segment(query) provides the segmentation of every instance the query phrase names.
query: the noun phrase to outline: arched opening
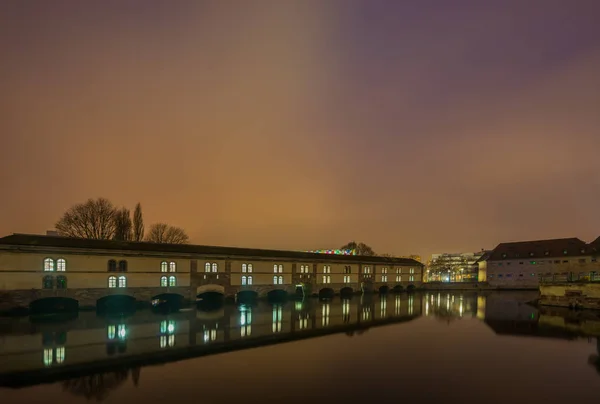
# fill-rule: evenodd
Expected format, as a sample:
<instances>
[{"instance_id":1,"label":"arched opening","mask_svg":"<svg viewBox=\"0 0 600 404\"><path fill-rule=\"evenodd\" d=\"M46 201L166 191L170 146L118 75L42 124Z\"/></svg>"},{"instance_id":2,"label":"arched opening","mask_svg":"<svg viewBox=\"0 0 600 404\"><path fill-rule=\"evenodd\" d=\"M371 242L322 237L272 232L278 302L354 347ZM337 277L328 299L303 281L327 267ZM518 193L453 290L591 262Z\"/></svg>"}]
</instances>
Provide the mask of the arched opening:
<instances>
[{"instance_id":1,"label":"arched opening","mask_svg":"<svg viewBox=\"0 0 600 404\"><path fill-rule=\"evenodd\" d=\"M416 288L415 285L411 284L407 286L407 292L414 292Z\"/></svg>"},{"instance_id":2,"label":"arched opening","mask_svg":"<svg viewBox=\"0 0 600 404\"><path fill-rule=\"evenodd\" d=\"M151 303L154 310L162 311L171 312L177 311L183 307L185 298L182 295L174 293L164 293L152 297Z\"/></svg>"},{"instance_id":3,"label":"arched opening","mask_svg":"<svg viewBox=\"0 0 600 404\"><path fill-rule=\"evenodd\" d=\"M335 295L335 293L333 289L331 288L324 288L319 291L318 297L322 299L329 299L334 297Z\"/></svg>"},{"instance_id":4,"label":"arched opening","mask_svg":"<svg viewBox=\"0 0 600 404\"><path fill-rule=\"evenodd\" d=\"M288 293L284 290L280 289L274 289L276 290L269 291L267 294L268 301L273 302L281 302L286 301L288 297Z\"/></svg>"},{"instance_id":5,"label":"arched opening","mask_svg":"<svg viewBox=\"0 0 600 404\"><path fill-rule=\"evenodd\" d=\"M199 296L208 293L225 295L225 290L224 286L216 284L205 284L207 285L198 286L196 291L196 295Z\"/></svg>"},{"instance_id":6,"label":"arched opening","mask_svg":"<svg viewBox=\"0 0 600 404\"><path fill-rule=\"evenodd\" d=\"M397 285L392 288L392 292L396 293L400 293L404 290L403 289L402 285Z\"/></svg>"},{"instance_id":7,"label":"arched opening","mask_svg":"<svg viewBox=\"0 0 600 404\"><path fill-rule=\"evenodd\" d=\"M354 292L353 288L349 287L343 287L340 291L340 296L352 296Z\"/></svg>"},{"instance_id":8,"label":"arched opening","mask_svg":"<svg viewBox=\"0 0 600 404\"><path fill-rule=\"evenodd\" d=\"M237 300L239 303L250 304L254 303L258 298L258 294L256 291L250 290L245 290L237 293Z\"/></svg>"},{"instance_id":9,"label":"arched opening","mask_svg":"<svg viewBox=\"0 0 600 404\"><path fill-rule=\"evenodd\" d=\"M384 285L379 288L379 293L382 294L386 294L388 293L390 288L386 285Z\"/></svg>"},{"instance_id":10,"label":"arched opening","mask_svg":"<svg viewBox=\"0 0 600 404\"><path fill-rule=\"evenodd\" d=\"M223 305L225 294L225 290L224 286L213 284L198 286L196 292L197 292L196 299L197 306L203 310L212 310L220 307Z\"/></svg>"},{"instance_id":11,"label":"arched opening","mask_svg":"<svg viewBox=\"0 0 600 404\"><path fill-rule=\"evenodd\" d=\"M75 299L63 297L48 297L44 298L38 299L30 303L29 307L31 314L44 314L67 313L71 313L79 311L79 302Z\"/></svg>"},{"instance_id":12,"label":"arched opening","mask_svg":"<svg viewBox=\"0 0 600 404\"><path fill-rule=\"evenodd\" d=\"M127 295L111 295L103 297L97 300L96 304L96 308L98 313L130 313L136 311L136 300L134 297Z\"/></svg>"}]
</instances>

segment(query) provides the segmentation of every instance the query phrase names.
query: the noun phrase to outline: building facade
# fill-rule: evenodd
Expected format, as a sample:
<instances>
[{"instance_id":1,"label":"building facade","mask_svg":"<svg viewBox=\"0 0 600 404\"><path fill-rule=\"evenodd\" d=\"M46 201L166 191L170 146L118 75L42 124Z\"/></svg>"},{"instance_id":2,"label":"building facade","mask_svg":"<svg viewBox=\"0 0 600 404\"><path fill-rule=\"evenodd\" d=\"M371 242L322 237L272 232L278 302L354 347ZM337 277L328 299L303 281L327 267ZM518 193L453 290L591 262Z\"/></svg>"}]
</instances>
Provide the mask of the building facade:
<instances>
[{"instance_id":1,"label":"building facade","mask_svg":"<svg viewBox=\"0 0 600 404\"><path fill-rule=\"evenodd\" d=\"M180 245L79 239L59 237L15 234L0 239L0 311L29 306L34 301L47 298L58 297L76 300L80 306L95 306L99 300L115 295L128 295L139 301L151 301L162 295L175 294L192 301L205 292L215 292L234 297L241 292L251 292L263 296L275 290L291 293L312 294L327 290L337 294L344 289L351 292L384 290L394 288L416 288L422 283L423 264L410 259L310 253L302 252L188 245Z\"/></svg>"},{"instance_id":2,"label":"building facade","mask_svg":"<svg viewBox=\"0 0 600 404\"><path fill-rule=\"evenodd\" d=\"M491 285L499 288L522 289L537 289L540 283L574 281L584 281L597 280L600 273L600 266L598 262L598 255L600 244L600 238L588 244L577 238L556 239L505 243L499 244L490 254L484 262L479 262L480 272L485 280Z\"/></svg>"},{"instance_id":3,"label":"building facade","mask_svg":"<svg viewBox=\"0 0 600 404\"><path fill-rule=\"evenodd\" d=\"M428 263L426 274L428 282L436 281L447 282L474 282L478 281L478 262L483 255L487 252L483 250L479 252L455 253L450 253L432 254L431 258Z\"/></svg>"}]
</instances>

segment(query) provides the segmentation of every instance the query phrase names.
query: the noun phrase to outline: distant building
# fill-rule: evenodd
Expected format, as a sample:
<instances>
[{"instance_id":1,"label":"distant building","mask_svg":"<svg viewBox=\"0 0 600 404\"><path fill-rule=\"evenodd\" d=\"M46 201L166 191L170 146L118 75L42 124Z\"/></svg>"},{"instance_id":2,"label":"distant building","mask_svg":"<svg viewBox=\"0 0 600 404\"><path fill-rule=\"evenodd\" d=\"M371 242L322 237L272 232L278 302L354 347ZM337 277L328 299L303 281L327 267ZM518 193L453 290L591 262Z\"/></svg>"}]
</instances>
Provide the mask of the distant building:
<instances>
[{"instance_id":1,"label":"distant building","mask_svg":"<svg viewBox=\"0 0 600 404\"><path fill-rule=\"evenodd\" d=\"M512 288L535 289L539 287L540 282L558 282L578 280L595 280L599 278L600 268L597 258L600 253L600 237L588 244L577 238L556 239L503 243L497 246L483 262L479 262L481 277L491 285L501 288Z\"/></svg>"},{"instance_id":2,"label":"distant building","mask_svg":"<svg viewBox=\"0 0 600 404\"><path fill-rule=\"evenodd\" d=\"M483 250L479 252L455 253L449 253L433 254L427 265L427 281L458 282L473 282L478 281L478 271L479 267L478 262L481 257L485 255L488 251Z\"/></svg>"}]
</instances>

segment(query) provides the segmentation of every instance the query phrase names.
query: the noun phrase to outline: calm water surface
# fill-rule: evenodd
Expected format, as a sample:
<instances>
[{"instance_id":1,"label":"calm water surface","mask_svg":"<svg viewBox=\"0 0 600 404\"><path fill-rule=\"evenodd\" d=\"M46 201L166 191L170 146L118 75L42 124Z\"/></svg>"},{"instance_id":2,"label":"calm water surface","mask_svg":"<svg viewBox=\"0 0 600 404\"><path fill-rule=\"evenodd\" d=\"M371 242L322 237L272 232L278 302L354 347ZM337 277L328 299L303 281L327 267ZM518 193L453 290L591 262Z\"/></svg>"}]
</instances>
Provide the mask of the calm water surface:
<instances>
[{"instance_id":1,"label":"calm water surface","mask_svg":"<svg viewBox=\"0 0 600 404\"><path fill-rule=\"evenodd\" d=\"M600 333L600 317L593 313L536 309L526 304L537 294L508 292L484 294L435 292L426 294L377 296L344 300L294 302L278 305L263 303L253 306L226 306L209 311L191 310L167 316L142 311L124 319L99 317L94 313L80 313L78 318L56 323L39 323L27 318L0 320L0 376L3 386L0 396L3 403L82 403L90 400L111 403L153 402L204 403L224 403L246 400L335 402L354 399L386 399L415 402L447 402L526 403L544 402L597 403L600 396L600 380L597 337ZM14 388L16 382L32 385ZM234 348L232 352L214 353Z\"/></svg>"}]
</instances>

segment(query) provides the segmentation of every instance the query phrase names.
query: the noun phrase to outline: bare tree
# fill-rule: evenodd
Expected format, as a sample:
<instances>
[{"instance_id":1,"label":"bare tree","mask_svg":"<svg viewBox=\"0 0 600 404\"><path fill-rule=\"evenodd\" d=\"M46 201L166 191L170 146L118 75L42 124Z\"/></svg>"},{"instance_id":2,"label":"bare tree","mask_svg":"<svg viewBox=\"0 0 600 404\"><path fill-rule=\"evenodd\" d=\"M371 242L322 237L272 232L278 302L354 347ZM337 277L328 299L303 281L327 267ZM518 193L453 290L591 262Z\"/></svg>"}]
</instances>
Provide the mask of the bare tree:
<instances>
[{"instance_id":1,"label":"bare tree","mask_svg":"<svg viewBox=\"0 0 600 404\"><path fill-rule=\"evenodd\" d=\"M355 241L351 241L340 248L341 249L353 250L355 251L357 255L366 256L374 256L376 255L372 248L369 246L361 242L362 243L356 243Z\"/></svg>"},{"instance_id":2,"label":"bare tree","mask_svg":"<svg viewBox=\"0 0 600 404\"><path fill-rule=\"evenodd\" d=\"M149 230L146 237L146 241L151 242L157 243L172 244L187 244L189 237L182 228L171 226L164 223L158 223L150 226Z\"/></svg>"},{"instance_id":3,"label":"bare tree","mask_svg":"<svg viewBox=\"0 0 600 404\"><path fill-rule=\"evenodd\" d=\"M137 203L134 211L133 222L133 240L139 242L144 239L144 225L142 212L140 203Z\"/></svg>"},{"instance_id":4,"label":"bare tree","mask_svg":"<svg viewBox=\"0 0 600 404\"><path fill-rule=\"evenodd\" d=\"M113 239L121 241L131 241L133 238L133 227L129 209L125 208L116 211L114 216L115 226L115 233Z\"/></svg>"},{"instance_id":5,"label":"bare tree","mask_svg":"<svg viewBox=\"0 0 600 404\"><path fill-rule=\"evenodd\" d=\"M60 235L71 237L94 239L112 239L115 234L115 222L114 218L116 210L111 202L104 198L90 199L84 203L80 203L73 206L65 212L55 225L56 229Z\"/></svg>"}]
</instances>

